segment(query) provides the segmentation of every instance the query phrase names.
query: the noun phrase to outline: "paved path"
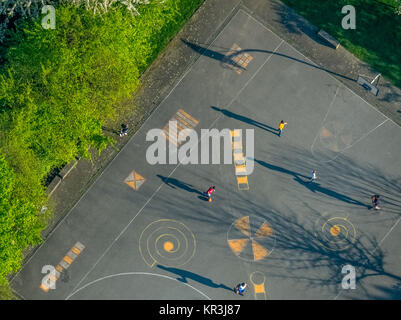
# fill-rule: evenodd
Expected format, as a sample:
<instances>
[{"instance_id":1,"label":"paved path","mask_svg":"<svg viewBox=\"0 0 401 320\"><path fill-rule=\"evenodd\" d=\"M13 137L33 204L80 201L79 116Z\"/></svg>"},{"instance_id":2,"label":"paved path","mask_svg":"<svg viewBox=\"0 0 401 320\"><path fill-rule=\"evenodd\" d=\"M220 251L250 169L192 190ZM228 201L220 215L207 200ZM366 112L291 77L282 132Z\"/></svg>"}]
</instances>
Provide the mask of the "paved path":
<instances>
[{"instance_id":1,"label":"paved path","mask_svg":"<svg viewBox=\"0 0 401 320\"><path fill-rule=\"evenodd\" d=\"M209 46L185 40L185 44L202 55L191 67L156 110L11 282L14 290L25 299L306 299L399 298L401 274L400 223L401 189L400 180L401 128L326 72L305 57L246 12L239 8ZM151 129L164 127L173 116L182 118L180 124L194 127L200 139L202 129L243 129L243 152L250 151L250 144L246 144L245 129L254 129L254 155L247 161L254 161L254 172L247 176L249 190L239 190L234 164L183 165L179 164L150 165L144 156L152 142L146 141L146 135ZM40 288L44 265L58 266L61 273L54 289L47 292ZM354 265L358 278L355 290L341 290L342 267L347 264ZM136 192L124 182L134 171L145 179ZM240 281L247 281L251 287L245 297L235 296L231 288ZM370 194L379 193L383 199L383 209L377 212L369 209ZM216 194L211 203L203 200L201 192L211 185L216 185ZM277 136L276 128L280 119L288 122L281 137ZM311 169L317 169L318 179L313 183L307 183ZM230 55L233 45L239 46L237 53Z\"/></svg>"}]
</instances>

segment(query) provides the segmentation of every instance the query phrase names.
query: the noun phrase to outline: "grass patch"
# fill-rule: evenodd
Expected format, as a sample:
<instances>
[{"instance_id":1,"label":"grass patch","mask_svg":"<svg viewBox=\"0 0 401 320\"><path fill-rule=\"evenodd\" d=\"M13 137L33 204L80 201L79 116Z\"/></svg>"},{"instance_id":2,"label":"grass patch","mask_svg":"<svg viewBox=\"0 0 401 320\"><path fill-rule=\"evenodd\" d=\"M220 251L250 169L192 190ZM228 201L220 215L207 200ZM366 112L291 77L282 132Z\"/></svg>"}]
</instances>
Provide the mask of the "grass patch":
<instances>
[{"instance_id":1,"label":"grass patch","mask_svg":"<svg viewBox=\"0 0 401 320\"><path fill-rule=\"evenodd\" d=\"M281 0L286 4L316 26L323 29L340 41L341 45L360 59L367 63L380 73L397 87L401 88L401 15L395 14L395 9L398 4L396 0L321 0L317 1L303 0ZM351 5L355 7L356 11L356 29L343 29L341 25L342 20L345 15L341 13L341 8L346 5Z\"/></svg>"}]
</instances>

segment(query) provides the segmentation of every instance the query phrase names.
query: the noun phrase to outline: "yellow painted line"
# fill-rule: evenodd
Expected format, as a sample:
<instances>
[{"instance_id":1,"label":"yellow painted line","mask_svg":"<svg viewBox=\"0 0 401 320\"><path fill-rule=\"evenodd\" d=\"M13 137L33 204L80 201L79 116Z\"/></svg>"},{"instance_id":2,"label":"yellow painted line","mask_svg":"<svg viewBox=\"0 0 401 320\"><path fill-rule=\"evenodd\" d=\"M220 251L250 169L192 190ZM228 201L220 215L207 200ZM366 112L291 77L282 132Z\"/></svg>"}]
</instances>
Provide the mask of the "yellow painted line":
<instances>
[{"instance_id":1,"label":"yellow painted line","mask_svg":"<svg viewBox=\"0 0 401 320\"><path fill-rule=\"evenodd\" d=\"M267 249L266 249L254 240L252 240L252 246L254 258L255 262L256 261L260 260L267 256L268 254L269 253Z\"/></svg>"},{"instance_id":2,"label":"yellow painted line","mask_svg":"<svg viewBox=\"0 0 401 320\"><path fill-rule=\"evenodd\" d=\"M80 250L82 252L83 251L85 247L82 243L78 242L77 242L74 246Z\"/></svg>"},{"instance_id":3,"label":"yellow painted line","mask_svg":"<svg viewBox=\"0 0 401 320\"><path fill-rule=\"evenodd\" d=\"M244 155L243 153L235 153L233 154L234 156L234 161L243 161L245 160Z\"/></svg>"},{"instance_id":4,"label":"yellow painted line","mask_svg":"<svg viewBox=\"0 0 401 320\"><path fill-rule=\"evenodd\" d=\"M183 110L181 109L179 109L178 112L185 116L185 117L189 119L195 123L198 124L199 121L194 118Z\"/></svg>"},{"instance_id":5,"label":"yellow painted line","mask_svg":"<svg viewBox=\"0 0 401 320\"><path fill-rule=\"evenodd\" d=\"M238 187L239 190L249 190L249 185L247 184L239 184Z\"/></svg>"},{"instance_id":6,"label":"yellow painted line","mask_svg":"<svg viewBox=\"0 0 401 320\"><path fill-rule=\"evenodd\" d=\"M53 282L55 283L57 280L57 279L54 275L50 274L49 275L48 279L49 279Z\"/></svg>"},{"instance_id":7,"label":"yellow painted line","mask_svg":"<svg viewBox=\"0 0 401 320\"><path fill-rule=\"evenodd\" d=\"M40 290L41 288L44 292L48 292L50 288L49 286L42 284L40 286Z\"/></svg>"},{"instance_id":8,"label":"yellow painted line","mask_svg":"<svg viewBox=\"0 0 401 320\"><path fill-rule=\"evenodd\" d=\"M164 136L168 141L172 143L176 146L178 147L177 141L176 143L171 137L170 139L170 137L167 133L163 131L164 132L162 132Z\"/></svg>"},{"instance_id":9,"label":"yellow painted line","mask_svg":"<svg viewBox=\"0 0 401 320\"><path fill-rule=\"evenodd\" d=\"M62 266L58 265L56 266L56 270L60 272L60 274L63 270Z\"/></svg>"},{"instance_id":10,"label":"yellow painted line","mask_svg":"<svg viewBox=\"0 0 401 320\"><path fill-rule=\"evenodd\" d=\"M187 128L193 128L197 125L195 124L194 126L194 123L187 118L186 118L179 113L177 111L176 116L176 120L186 125Z\"/></svg>"},{"instance_id":11,"label":"yellow painted line","mask_svg":"<svg viewBox=\"0 0 401 320\"><path fill-rule=\"evenodd\" d=\"M168 241L166 241L163 245L164 250L168 252L172 251L174 248L174 244L172 242Z\"/></svg>"},{"instance_id":12,"label":"yellow painted line","mask_svg":"<svg viewBox=\"0 0 401 320\"><path fill-rule=\"evenodd\" d=\"M132 181L125 181L125 183L133 189L136 190L136 188L135 181L131 180Z\"/></svg>"},{"instance_id":13,"label":"yellow painted line","mask_svg":"<svg viewBox=\"0 0 401 320\"><path fill-rule=\"evenodd\" d=\"M173 126L166 125L163 129L164 132L169 135L174 137L178 136L178 129L177 131L178 125L177 127Z\"/></svg>"},{"instance_id":14,"label":"yellow painted line","mask_svg":"<svg viewBox=\"0 0 401 320\"><path fill-rule=\"evenodd\" d=\"M326 138L332 136L332 133L330 131L323 127L321 130L320 136L324 138Z\"/></svg>"},{"instance_id":15,"label":"yellow painted line","mask_svg":"<svg viewBox=\"0 0 401 320\"><path fill-rule=\"evenodd\" d=\"M179 135L179 132L185 129L185 128L182 124L177 122L177 130Z\"/></svg>"},{"instance_id":16,"label":"yellow painted line","mask_svg":"<svg viewBox=\"0 0 401 320\"><path fill-rule=\"evenodd\" d=\"M71 251L77 255L79 255L81 251L76 247L74 246Z\"/></svg>"},{"instance_id":17,"label":"yellow painted line","mask_svg":"<svg viewBox=\"0 0 401 320\"><path fill-rule=\"evenodd\" d=\"M244 165L238 165L240 166L235 166L236 171L236 175L243 174L245 175L247 171L246 170L246 166Z\"/></svg>"},{"instance_id":18,"label":"yellow painted line","mask_svg":"<svg viewBox=\"0 0 401 320\"><path fill-rule=\"evenodd\" d=\"M265 290L264 283L260 283L262 284L254 284L254 293L257 294L261 293L265 293Z\"/></svg>"},{"instance_id":19,"label":"yellow painted line","mask_svg":"<svg viewBox=\"0 0 401 320\"><path fill-rule=\"evenodd\" d=\"M237 180L238 184L248 184L248 181L247 176L243 176L241 177L237 177Z\"/></svg>"},{"instance_id":20,"label":"yellow painted line","mask_svg":"<svg viewBox=\"0 0 401 320\"><path fill-rule=\"evenodd\" d=\"M137 191L142 184L147 180L134 170L130 174L126 179L124 182L129 186L136 191ZM71 251L68 255L71 257L69 258L75 259L75 257L73 255L72 257L70 256L74 254Z\"/></svg>"},{"instance_id":21,"label":"yellow painted line","mask_svg":"<svg viewBox=\"0 0 401 320\"><path fill-rule=\"evenodd\" d=\"M340 234L341 230L339 226L338 225L334 225L334 226L330 228L330 233L334 236L338 236Z\"/></svg>"},{"instance_id":22,"label":"yellow painted line","mask_svg":"<svg viewBox=\"0 0 401 320\"><path fill-rule=\"evenodd\" d=\"M63 259L65 261L69 264L71 264L73 261L71 258L66 255Z\"/></svg>"},{"instance_id":23,"label":"yellow painted line","mask_svg":"<svg viewBox=\"0 0 401 320\"><path fill-rule=\"evenodd\" d=\"M236 228L243 233L248 236L250 236L250 229L249 216L245 216L241 218L236 220L235 225Z\"/></svg>"},{"instance_id":24,"label":"yellow painted line","mask_svg":"<svg viewBox=\"0 0 401 320\"><path fill-rule=\"evenodd\" d=\"M242 151L242 141L234 141L232 144L232 148L235 149L241 149Z\"/></svg>"},{"instance_id":25,"label":"yellow painted line","mask_svg":"<svg viewBox=\"0 0 401 320\"><path fill-rule=\"evenodd\" d=\"M244 247L245 247L249 240L250 239L235 239L233 240L229 240L228 243L230 247L235 254L238 254L243 251Z\"/></svg>"},{"instance_id":26,"label":"yellow painted line","mask_svg":"<svg viewBox=\"0 0 401 320\"><path fill-rule=\"evenodd\" d=\"M273 229L266 223L268 222L264 222L257 232L255 233L255 237L264 237L271 236L273 233Z\"/></svg>"},{"instance_id":27,"label":"yellow painted line","mask_svg":"<svg viewBox=\"0 0 401 320\"><path fill-rule=\"evenodd\" d=\"M231 130L231 135L232 137L236 137L240 136L240 130L236 129L238 130Z\"/></svg>"}]
</instances>

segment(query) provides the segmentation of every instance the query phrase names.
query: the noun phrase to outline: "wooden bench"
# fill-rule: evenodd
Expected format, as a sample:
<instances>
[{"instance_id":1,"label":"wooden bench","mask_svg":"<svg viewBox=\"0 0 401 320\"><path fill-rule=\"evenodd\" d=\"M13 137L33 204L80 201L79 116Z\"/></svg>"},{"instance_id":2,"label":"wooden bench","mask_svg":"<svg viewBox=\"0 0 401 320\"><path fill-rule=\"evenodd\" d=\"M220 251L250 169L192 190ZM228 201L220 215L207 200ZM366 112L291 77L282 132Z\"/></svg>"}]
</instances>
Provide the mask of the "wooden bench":
<instances>
[{"instance_id":1,"label":"wooden bench","mask_svg":"<svg viewBox=\"0 0 401 320\"><path fill-rule=\"evenodd\" d=\"M322 29L318 32L318 34L319 36L329 43L336 49L340 46L340 43L334 38Z\"/></svg>"}]
</instances>

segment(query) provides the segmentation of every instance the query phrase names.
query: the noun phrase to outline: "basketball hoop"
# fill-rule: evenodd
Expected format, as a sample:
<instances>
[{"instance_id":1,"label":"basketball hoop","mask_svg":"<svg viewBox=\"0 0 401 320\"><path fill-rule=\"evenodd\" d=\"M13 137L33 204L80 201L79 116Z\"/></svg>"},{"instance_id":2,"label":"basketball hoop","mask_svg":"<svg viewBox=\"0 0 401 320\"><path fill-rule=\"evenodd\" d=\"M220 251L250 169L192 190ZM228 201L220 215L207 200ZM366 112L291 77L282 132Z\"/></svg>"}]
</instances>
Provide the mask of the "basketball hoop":
<instances>
[{"instance_id":1,"label":"basketball hoop","mask_svg":"<svg viewBox=\"0 0 401 320\"><path fill-rule=\"evenodd\" d=\"M371 81L369 81L361 75L358 75L357 83L361 85L365 90L369 91L376 96L379 94L378 84L381 74L379 74L375 76L375 78ZM376 84L373 83L377 82L376 83Z\"/></svg>"}]
</instances>

